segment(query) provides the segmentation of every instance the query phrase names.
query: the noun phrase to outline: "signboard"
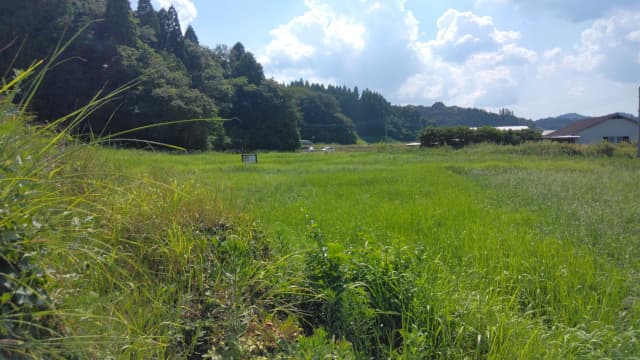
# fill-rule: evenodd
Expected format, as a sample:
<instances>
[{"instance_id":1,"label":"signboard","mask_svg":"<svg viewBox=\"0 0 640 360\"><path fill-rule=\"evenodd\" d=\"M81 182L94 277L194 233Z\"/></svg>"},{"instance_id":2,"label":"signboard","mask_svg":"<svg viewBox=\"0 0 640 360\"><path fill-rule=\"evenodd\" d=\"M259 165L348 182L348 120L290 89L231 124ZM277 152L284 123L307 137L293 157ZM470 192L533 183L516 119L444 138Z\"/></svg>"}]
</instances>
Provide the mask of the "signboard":
<instances>
[{"instance_id":1,"label":"signboard","mask_svg":"<svg viewBox=\"0 0 640 360\"><path fill-rule=\"evenodd\" d=\"M252 163L254 164L258 162L258 159L257 154L242 154L242 162L245 163Z\"/></svg>"}]
</instances>

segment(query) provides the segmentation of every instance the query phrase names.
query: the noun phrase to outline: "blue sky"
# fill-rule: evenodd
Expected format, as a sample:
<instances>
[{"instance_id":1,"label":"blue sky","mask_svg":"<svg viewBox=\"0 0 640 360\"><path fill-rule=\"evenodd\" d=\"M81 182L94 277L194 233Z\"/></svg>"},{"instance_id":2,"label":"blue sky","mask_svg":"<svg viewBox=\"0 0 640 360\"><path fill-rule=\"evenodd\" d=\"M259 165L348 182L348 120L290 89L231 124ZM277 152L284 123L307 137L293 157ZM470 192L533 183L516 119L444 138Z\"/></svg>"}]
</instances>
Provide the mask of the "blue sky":
<instances>
[{"instance_id":1,"label":"blue sky","mask_svg":"<svg viewBox=\"0 0 640 360\"><path fill-rule=\"evenodd\" d=\"M302 78L310 81L367 88L380 92L393 104L417 104L430 105L439 100L449 105L476 107L494 111L504 107L514 110L517 115L533 119L573 112L589 115L601 115L617 111L637 114L640 79L640 0L260 0L153 0L156 8L174 3L184 28L189 23L194 27L202 45L214 47L218 44L231 45L239 41L260 60L267 76L281 82Z\"/></svg>"}]
</instances>

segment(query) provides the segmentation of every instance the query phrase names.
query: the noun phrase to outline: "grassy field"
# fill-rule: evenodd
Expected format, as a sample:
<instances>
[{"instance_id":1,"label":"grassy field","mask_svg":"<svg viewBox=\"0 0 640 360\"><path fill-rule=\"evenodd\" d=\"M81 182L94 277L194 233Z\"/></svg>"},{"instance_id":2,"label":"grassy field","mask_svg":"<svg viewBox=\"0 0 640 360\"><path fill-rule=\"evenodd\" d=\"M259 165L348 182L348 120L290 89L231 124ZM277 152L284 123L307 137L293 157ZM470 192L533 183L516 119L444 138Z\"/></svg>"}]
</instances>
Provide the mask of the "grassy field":
<instances>
[{"instance_id":1,"label":"grassy field","mask_svg":"<svg viewBox=\"0 0 640 360\"><path fill-rule=\"evenodd\" d=\"M401 151L385 148L372 152L260 154L258 165L242 165L237 154L169 155L127 151L99 151L99 155L119 172L168 184L192 183L202 194L235 213L247 215L264 233L270 248L280 257L290 256L286 266L321 298L298 315L303 327L323 327L336 336L348 339L359 357L403 356L407 358L462 357L516 358L631 357L640 353L638 326L640 322L640 221L639 162L625 157L534 156L492 147L478 147L461 151L441 150Z\"/></svg>"},{"instance_id":2,"label":"grassy field","mask_svg":"<svg viewBox=\"0 0 640 360\"><path fill-rule=\"evenodd\" d=\"M157 358L551 358L632 358L640 353L640 188L640 161L630 158L633 148L570 147L537 143L518 147L476 146L464 149L406 150L391 146L375 146L372 151L321 153L260 153L258 164L242 165L238 154L171 154L60 144L6 120L2 125L3 143L2 244L5 287L0 297L2 334L0 357Z\"/></svg>"},{"instance_id":3,"label":"grassy field","mask_svg":"<svg viewBox=\"0 0 640 360\"><path fill-rule=\"evenodd\" d=\"M341 147L334 153L260 153L258 164L242 165L238 154L174 154L114 149L78 143L71 134L96 109L118 96L118 91L95 99L74 113L46 124L34 124L25 110L49 66L36 63L0 88L0 359L234 359L257 358L344 359L504 359L637 358L640 353L640 238L640 164L632 147L580 146L541 143L516 146L473 146L462 149L407 149L393 145ZM17 106L13 104L21 83L34 85Z\"/></svg>"}]
</instances>

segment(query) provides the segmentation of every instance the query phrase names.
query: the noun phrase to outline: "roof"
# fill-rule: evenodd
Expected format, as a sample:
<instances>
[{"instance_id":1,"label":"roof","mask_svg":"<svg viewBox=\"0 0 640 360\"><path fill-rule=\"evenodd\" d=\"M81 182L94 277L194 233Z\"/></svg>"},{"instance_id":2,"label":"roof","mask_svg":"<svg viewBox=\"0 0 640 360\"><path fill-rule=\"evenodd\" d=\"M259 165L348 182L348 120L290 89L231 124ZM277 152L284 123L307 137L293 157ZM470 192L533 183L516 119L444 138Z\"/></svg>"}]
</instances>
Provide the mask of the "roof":
<instances>
[{"instance_id":1,"label":"roof","mask_svg":"<svg viewBox=\"0 0 640 360\"><path fill-rule=\"evenodd\" d=\"M529 126L515 125L511 125L513 126L498 126L494 127L498 130L503 131L521 131L529 129Z\"/></svg>"},{"instance_id":2,"label":"roof","mask_svg":"<svg viewBox=\"0 0 640 360\"><path fill-rule=\"evenodd\" d=\"M616 113L605 115L605 116L590 118L574 122L560 129L559 129L548 135L550 137L570 136L574 136L583 131L587 129L603 123L609 120L617 119L621 119L629 121L635 124L639 122L626 114Z\"/></svg>"},{"instance_id":3,"label":"roof","mask_svg":"<svg viewBox=\"0 0 640 360\"><path fill-rule=\"evenodd\" d=\"M521 131L529 129L529 126L523 125L513 125L509 126L495 126L494 128L500 131ZM469 129L473 130L477 130L479 128L477 127L470 127Z\"/></svg>"}]
</instances>

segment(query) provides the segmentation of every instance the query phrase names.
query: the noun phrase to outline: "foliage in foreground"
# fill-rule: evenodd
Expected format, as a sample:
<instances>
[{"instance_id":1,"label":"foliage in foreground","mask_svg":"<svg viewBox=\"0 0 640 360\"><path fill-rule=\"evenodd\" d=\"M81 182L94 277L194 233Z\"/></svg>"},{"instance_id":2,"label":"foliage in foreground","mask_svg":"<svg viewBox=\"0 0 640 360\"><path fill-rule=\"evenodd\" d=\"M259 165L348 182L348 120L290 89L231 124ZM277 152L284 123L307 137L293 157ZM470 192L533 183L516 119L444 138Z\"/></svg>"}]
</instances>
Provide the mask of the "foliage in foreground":
<instances>
[{"instance_id":1,"label":"foliage in foreground","mask_svg":"<svg viewBox=\"0 0 640 360\"><path fill-rule=\"evenodd\" d=\"M83 118L110 100L114 95L98 98L86 106L46 126L33 125L24 111L29 104L12 105L18 86L30 78L36 85L46 71L34 75L34 66L0 89L0 181L2 185L0 233L0 356L11 358L220 358L241 358L310 351L309 345L325 346L327 353L349 351L344 345L334 347L334 342L321 334L296 344L301 333L297 319L300 300L314 297L288 265L293 257L274 254L263 232L250 219L225 209L211 193L190 183L158 182L146 176L132 178L106 167L91 145L77 145L70 135Z\"/></svg>"}]
</instances>

